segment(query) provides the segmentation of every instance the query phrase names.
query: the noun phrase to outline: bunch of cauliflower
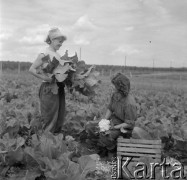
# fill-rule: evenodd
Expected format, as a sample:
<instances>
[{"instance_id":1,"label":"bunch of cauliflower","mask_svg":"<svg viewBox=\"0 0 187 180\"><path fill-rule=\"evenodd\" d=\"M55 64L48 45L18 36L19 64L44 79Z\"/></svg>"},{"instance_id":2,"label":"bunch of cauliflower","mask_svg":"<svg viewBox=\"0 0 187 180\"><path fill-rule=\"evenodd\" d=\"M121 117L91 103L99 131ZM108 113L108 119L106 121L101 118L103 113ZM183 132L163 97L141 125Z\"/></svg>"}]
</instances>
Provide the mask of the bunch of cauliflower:
<instances>
[{"instance_id":1,"label":"bunch of cauliflower","mask_svg":"<svg viewBox=\"0 0 187 180\"><path fill-rule=\"evenodd\" d=\"M98 125L99 125L100 131L100 132L104 132L109 130L111 126L110 124L110 120L105 119L101 119L101 120Z\"/></svg>"}]
</instances>

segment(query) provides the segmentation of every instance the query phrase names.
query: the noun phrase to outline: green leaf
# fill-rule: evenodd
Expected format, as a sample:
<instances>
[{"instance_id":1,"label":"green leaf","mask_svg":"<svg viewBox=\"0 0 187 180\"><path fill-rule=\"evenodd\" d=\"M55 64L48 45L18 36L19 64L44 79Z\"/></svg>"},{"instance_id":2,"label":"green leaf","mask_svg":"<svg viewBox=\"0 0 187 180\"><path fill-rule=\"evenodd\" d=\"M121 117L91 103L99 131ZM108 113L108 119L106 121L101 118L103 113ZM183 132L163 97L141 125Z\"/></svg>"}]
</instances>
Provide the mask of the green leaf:
<instances>
[{"instance_id":1,"label":"green leaf","mask_svg":"<svg viewBox=\"0 0 187 180\"><path fill-rule=\"evenodd\" d=\"M8 166L0 166L0 179L3 175L4 178L6 175L6 174L10 167Z\"/></svg>"},{"instance_id":2,"label":"green leaf","mask_svg":"<svg viewBox=\"0 0 187 180\"><path fill-rule=\"evenodd\" d=\"M17 125L17 119L13 118L15 119L12 119L6 122L8 128L9 127L15 127L13 126Z\"/></svg>"},{"instance_id":3,"label":"green leaf","mask_svg":"<svg viewBox=\"0 0 187 180\"><path fill-rule=\"evenodd\" d=\"M25 159L27 164L31 163L41 165L41 163L40 159L42 156L42 152L38 151L31 147L26 147L24 150L24 151L26 155L26 159Z\"/></svg>"},{"instance_id":4,"label":"green leaf","mask_svg":"<svg viewBox=\"0 0 187 180\"><path fill-rule=\"evenodd\" d=\"M41 175L41 172L39 171L27 171L25 177L24 177L21 179L19 180L34 180Z\"/></svg>"},{"instance_id":5,"label":"green leaf","mask_svg":"<svg viewBox=\"0 0 187 180\"><path fill-rule=\"evenodd\" d=\"M59 156L67 151L66 145L64 141L62 141L63 136L61 135L55 136L51 133L45 133L45 135L44 133L40 139L41 144L40 145L41 151L43 152L44 156L48 157L52 159L57 159Z\"/></svg>"},{"instance_id":6,"label":"green leaf","mask_svg":"<svg viewBox=\"0 0 187 180\"><path fill-rule=\"evenodd\" d=\"M32 137L32 143L33 147L37 147L40 143L40 141L37 135L35 134L33 134Z\"/></svg>"},{"instance_id":7,"label":"green leaf","mask_svg":"<svg viewBox=\"0 0 187 180\"><path fill-rule=\"evenodd\" d=\"M16 149L24 145L25 141L25 139L21 137L20 137L16 139L16 143L17 145Z\"/></svg>"},{"instance_id":8,"label":"green leaf","mask_svg":"<svg viewBox=\"0 0 187 180\"><path fill-rule=\"evenodd\" d=\"M51 56L47 55L43 57L42 60L43 63L48 63L52 60L50 60L50 57Z\"/></svg>"},{"instance_id":9,"label":"green leaf","mask_svg":"<svg viewBox=\"0 0 187 180\"><path fill-rule=\"evenodd\" d=\"M4 152L14 151L18 149L20 147L25 143L25 140L21 137L20 137L16 139L10 138L8 133L6 133L3 137L3 139L0 139L0 153L6 153Z\"/></svg>"},{"instance_id":10,"label":"green leaf","mask_svg":"<svg viewBox=\"0 0 187 180\"><path fill-rule=\"evenodd\" d=\"M12 165L16 164L14 163L22 162L24 157L24 152L22 148L20 147L14 151L9 151L6 156L5 159L7 164Z\"/></svg>"},{"instance_id":11,"label":"green leaf","mask_svg":"<svg viewBox=\"0 0 187 180\"><path fill-rule=\"evenodd\" d=\"M71 161L69 163L68 173L72 175L76 174L76 176L79 172L79 164L75 163Z\"/></svg>"},{"instance_id":12,"label":"green leaf","mask_svg":"<svg viewBox=\"0 0 187 180\"><path fill-rule=\"evenodd\" d=\"M63 134L59 134L56 136L49 132L45 132L40 138L36 135L33 135L32 138L32 142L34 149L32 149L26 148L28 154L29 154L34 158L36 158L35 153L38 153L38 157L47 157L50 159L59 159L60 156L66 152L67 152L67 148L65 142L64 140L63 142ZM40 155L41 153L42 155L42 156ZM39 160L37 159L36 159L37 161Z\"/></svg>"},{"instance_id":13,"label":"green leaf","mask_svg":"<svg viewBox=\"0 0 187 180\"><path fill-rule=\"evenodd\" d=\"M96 170L96 161L94 161L91 157L87 155L88 156L82 156L78 159L79 165L80 165L79 170L81 173L82 177L85 177L86 175L89 171L93 171Z\"/></svg>"},{"instance_id":14,"label":"green leaf","mask_svg":"<svg viewBox=\"0 0 187 180\"><path fill-rule=\"evenodd\" d=\"M77 171L78 173L78 166L74 164L74 163L70 161L68 157L69 157L69 153L64 153L58 158L60 159L50 159L46 157L44 157L40 159L46 166L45 170L44 168L43 170L47 179L56 180L57 180L64 179L62 180L68 179L68 178L73 176Z\"/></svg>"}]
</instances>

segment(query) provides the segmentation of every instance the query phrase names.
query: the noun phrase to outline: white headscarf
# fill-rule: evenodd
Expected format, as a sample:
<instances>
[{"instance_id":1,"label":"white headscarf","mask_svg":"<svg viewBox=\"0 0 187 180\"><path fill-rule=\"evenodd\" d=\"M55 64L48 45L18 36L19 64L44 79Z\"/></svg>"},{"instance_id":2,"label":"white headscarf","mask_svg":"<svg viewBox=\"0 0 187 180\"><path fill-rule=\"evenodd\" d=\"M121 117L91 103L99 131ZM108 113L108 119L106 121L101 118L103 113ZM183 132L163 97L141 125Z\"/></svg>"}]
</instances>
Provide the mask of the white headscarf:
<instances>
[{"instance_id":1,"label":"white headscarf","mask_svg":"<svg viewBox=\"0 0 187 180\"><path fill-rule=\"evenodd\" d=\"M64 36L58 28L52 28L51 31L50 29L46 38L45 42L49 44L50 41L56 38L61 37L62 37L64 41L67 39L65 35Z\"/></svg>"}]
</instances>

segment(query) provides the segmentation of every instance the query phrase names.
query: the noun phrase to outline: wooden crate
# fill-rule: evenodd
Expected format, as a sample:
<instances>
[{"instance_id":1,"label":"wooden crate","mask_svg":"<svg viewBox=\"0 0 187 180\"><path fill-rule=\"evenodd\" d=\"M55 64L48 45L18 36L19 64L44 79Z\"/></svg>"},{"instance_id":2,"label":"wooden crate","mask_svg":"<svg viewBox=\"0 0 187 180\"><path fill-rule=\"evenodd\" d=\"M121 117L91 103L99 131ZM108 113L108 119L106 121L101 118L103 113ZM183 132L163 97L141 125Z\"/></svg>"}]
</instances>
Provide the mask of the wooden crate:
<instances>
[{"instance_id":1,"label":"wooden crate","mask_svg":"<svg viewBox=\"0 0 187 180\"><path fill-rule=\"evenodd\" d=\"M138 162L144 157L149 157L155 160L153 161L155 162L160 162L161 160L161 140L151 140L133 139L125 139L121 137L119 137L117 141L117 156L120 157L133 157L132 161L137 162Z\"/></svg>"},{"instance_id":2,"label":"wooden crate","mask_svg":"<svg viewBox=\"0 0 187 180\"><path fill-rule=\"evenodd\" d=\"M119 162L118 166L119 170L118 173L119 177L126 179L131 179L129 174L125 174L127 173L121 169L121 168L123 164L127 159L127 157L132 157L132 158L128 164L128 168L131 173L135 172L135 171L137 167L138 163L142 163L142 162L148 165L148 171L150 171L149 166L150 163L160 163L161 161L161 140L152 140L132 139L125 139L121 137L119 137L117 141L117 155Z\"/></svg>"}]
</instances>

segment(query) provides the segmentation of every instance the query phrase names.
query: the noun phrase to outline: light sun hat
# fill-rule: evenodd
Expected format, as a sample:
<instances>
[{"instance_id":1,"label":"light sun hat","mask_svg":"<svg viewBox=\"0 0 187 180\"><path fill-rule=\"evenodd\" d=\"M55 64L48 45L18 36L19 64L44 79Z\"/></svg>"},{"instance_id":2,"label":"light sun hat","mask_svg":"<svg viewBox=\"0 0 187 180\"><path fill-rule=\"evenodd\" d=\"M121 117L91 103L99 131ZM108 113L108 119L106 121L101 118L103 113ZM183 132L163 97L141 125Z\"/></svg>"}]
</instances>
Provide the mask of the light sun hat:
<instances>
[{"instance_id":1,"label":"light sun hat","mask_svg":"<svg viewBox=\"0 0 187 180\"><path fill-rule=\"evenodd\" d=\"M49 30L48 34L45 40L45 42L49 44L51 41L52 40L56 38L58 38L62 37L63 41L65 41L67 39L65 35L64 36L58 28L51 28L53 29Z\"/></svg>"}]
</instances>

